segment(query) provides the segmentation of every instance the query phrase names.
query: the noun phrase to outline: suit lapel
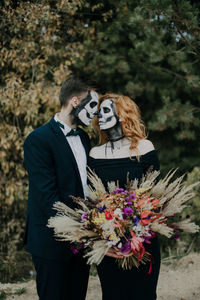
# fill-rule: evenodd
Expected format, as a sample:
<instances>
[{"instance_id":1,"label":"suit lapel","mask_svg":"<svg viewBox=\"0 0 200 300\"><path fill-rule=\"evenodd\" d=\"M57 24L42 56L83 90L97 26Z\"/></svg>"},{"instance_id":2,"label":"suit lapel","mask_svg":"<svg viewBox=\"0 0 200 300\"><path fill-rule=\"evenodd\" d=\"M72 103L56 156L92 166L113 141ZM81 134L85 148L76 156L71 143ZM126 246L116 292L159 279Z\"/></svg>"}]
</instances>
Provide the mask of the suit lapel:
<instances>
[{"instance_id":1,"label":"suit lapel","mask_svg":"<svg viewBox=\"0 0 200 300\"><path fill-rule=\"evenodd\" d=\"M59 126L54 119L53 117L48 124L56 136L58 140L59 146L62 150L62 151L66 152L66 156L68 159L68 161L71 161L74 167L81 185L82 187L82 183L78 167L76 161L76 160L73 153L71 148L66 138L63 133L59 127Z\"/></svg>"}]
</instances>

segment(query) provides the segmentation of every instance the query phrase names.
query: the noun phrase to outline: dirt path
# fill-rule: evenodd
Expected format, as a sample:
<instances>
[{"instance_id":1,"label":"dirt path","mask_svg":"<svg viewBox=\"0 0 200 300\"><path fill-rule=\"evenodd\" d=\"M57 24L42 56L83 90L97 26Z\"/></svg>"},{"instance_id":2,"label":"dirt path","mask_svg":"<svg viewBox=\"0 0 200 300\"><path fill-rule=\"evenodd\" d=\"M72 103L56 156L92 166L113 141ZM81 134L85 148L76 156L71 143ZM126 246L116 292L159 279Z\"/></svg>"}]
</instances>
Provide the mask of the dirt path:
<instances>
[{"instance_id":1,"label":"dirt path","mask_svg":"<svg viewBox=\"0 0 200 300\"><path fill-rule=\"evenodd\" d=\"M162 263L157 292L158 294L158 300L200 300L200 254L192 253L186 256L170 265L163 264ZM8 297L1 299L12 300L34 300L38 299L36 293L35 286L35 282L32 280L26 283L14 284L0 284L0 295L4 291ZM101 300L101 293L99 281L97 276L94 277L90 276L89 284L87 296L87 300Z\"/></svg>"}]
</instances>

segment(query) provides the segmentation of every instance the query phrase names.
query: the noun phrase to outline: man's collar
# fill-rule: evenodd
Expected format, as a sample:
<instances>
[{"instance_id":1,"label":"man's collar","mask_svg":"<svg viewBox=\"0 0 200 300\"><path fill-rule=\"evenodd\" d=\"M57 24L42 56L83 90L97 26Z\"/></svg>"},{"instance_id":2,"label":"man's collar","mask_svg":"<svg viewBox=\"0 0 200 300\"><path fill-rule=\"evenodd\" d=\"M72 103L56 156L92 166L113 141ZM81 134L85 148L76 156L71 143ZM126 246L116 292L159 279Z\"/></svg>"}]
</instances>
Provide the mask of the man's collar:
<instances>
[{"instance_id":1,"label":"man's collar","mask_svg":"<svg viewBox=\"0 0 200 300\"><path fill-rule=\"evenodd\" d=\"M60 123L62 125L59 125L62 129L65 135L70 132L72 128L64 122L59 119L59 115L57 112L54 117L54 119L55 121Z\"/></svg>"}]
</instances>

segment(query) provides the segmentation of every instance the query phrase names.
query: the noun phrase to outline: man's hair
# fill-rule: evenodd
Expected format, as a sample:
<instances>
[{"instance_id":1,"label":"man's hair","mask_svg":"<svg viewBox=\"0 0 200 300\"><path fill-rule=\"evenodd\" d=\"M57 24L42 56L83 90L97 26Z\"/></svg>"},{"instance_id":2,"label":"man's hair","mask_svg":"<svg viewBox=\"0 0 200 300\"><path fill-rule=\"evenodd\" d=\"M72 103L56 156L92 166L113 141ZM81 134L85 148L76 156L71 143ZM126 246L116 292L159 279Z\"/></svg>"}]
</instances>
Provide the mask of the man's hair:
<instances>
[{"instance_id":1,"label":"man's hair","mask_svg":"<svg viewBox=\"0 0 200 300\"><path fill-rule=\"evenodd\" d=\"M79 96L83 93L88 91L90 87L79 78L74 76L70 76L69 78L64 81L61 87L59 96L61 107L67 105L68 101L74 96Z\"/></svg>"}]
</instances>

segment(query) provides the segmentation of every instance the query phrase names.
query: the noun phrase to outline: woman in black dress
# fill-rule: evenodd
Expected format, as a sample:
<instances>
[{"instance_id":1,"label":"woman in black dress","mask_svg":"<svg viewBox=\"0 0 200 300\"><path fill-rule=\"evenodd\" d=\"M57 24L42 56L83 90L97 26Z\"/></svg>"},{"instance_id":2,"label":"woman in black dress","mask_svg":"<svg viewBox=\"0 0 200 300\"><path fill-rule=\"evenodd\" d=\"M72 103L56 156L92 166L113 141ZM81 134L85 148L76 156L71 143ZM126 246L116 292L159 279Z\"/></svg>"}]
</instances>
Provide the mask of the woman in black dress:
<instances>
[{"instance_id":1,"label":"woman in black dress","mask_svg":"<svg viewBox=\"0 0 200 300\"><path fill-rule=\"evenodd\" d=\"M146 172L154 170L159 170L159 162L156 151L152 143L146 139L145 128L141 121L139 110L136 104L129 97L113 94L106 94L99 99L98 110L97 116L94 124L99 133L100 146L95 147L91 149L89 160L88 164L96 173L107 188L107 182L112 181L118 182L120 187L124 187L127 181L127 173L130 179L141 179ZM156 289L160 266L160 252L157 237L151 240L151 244L144 244L146 251L151 252L151 262L138 268L134 267L130 270L124 270L117 265L116 258L120 258L122 254L112 249L110 249L101 263L97 268L102 288L103 300L156 300ZM149 273L150 264L153 266Z\"/></svg>"}]
</instances>

